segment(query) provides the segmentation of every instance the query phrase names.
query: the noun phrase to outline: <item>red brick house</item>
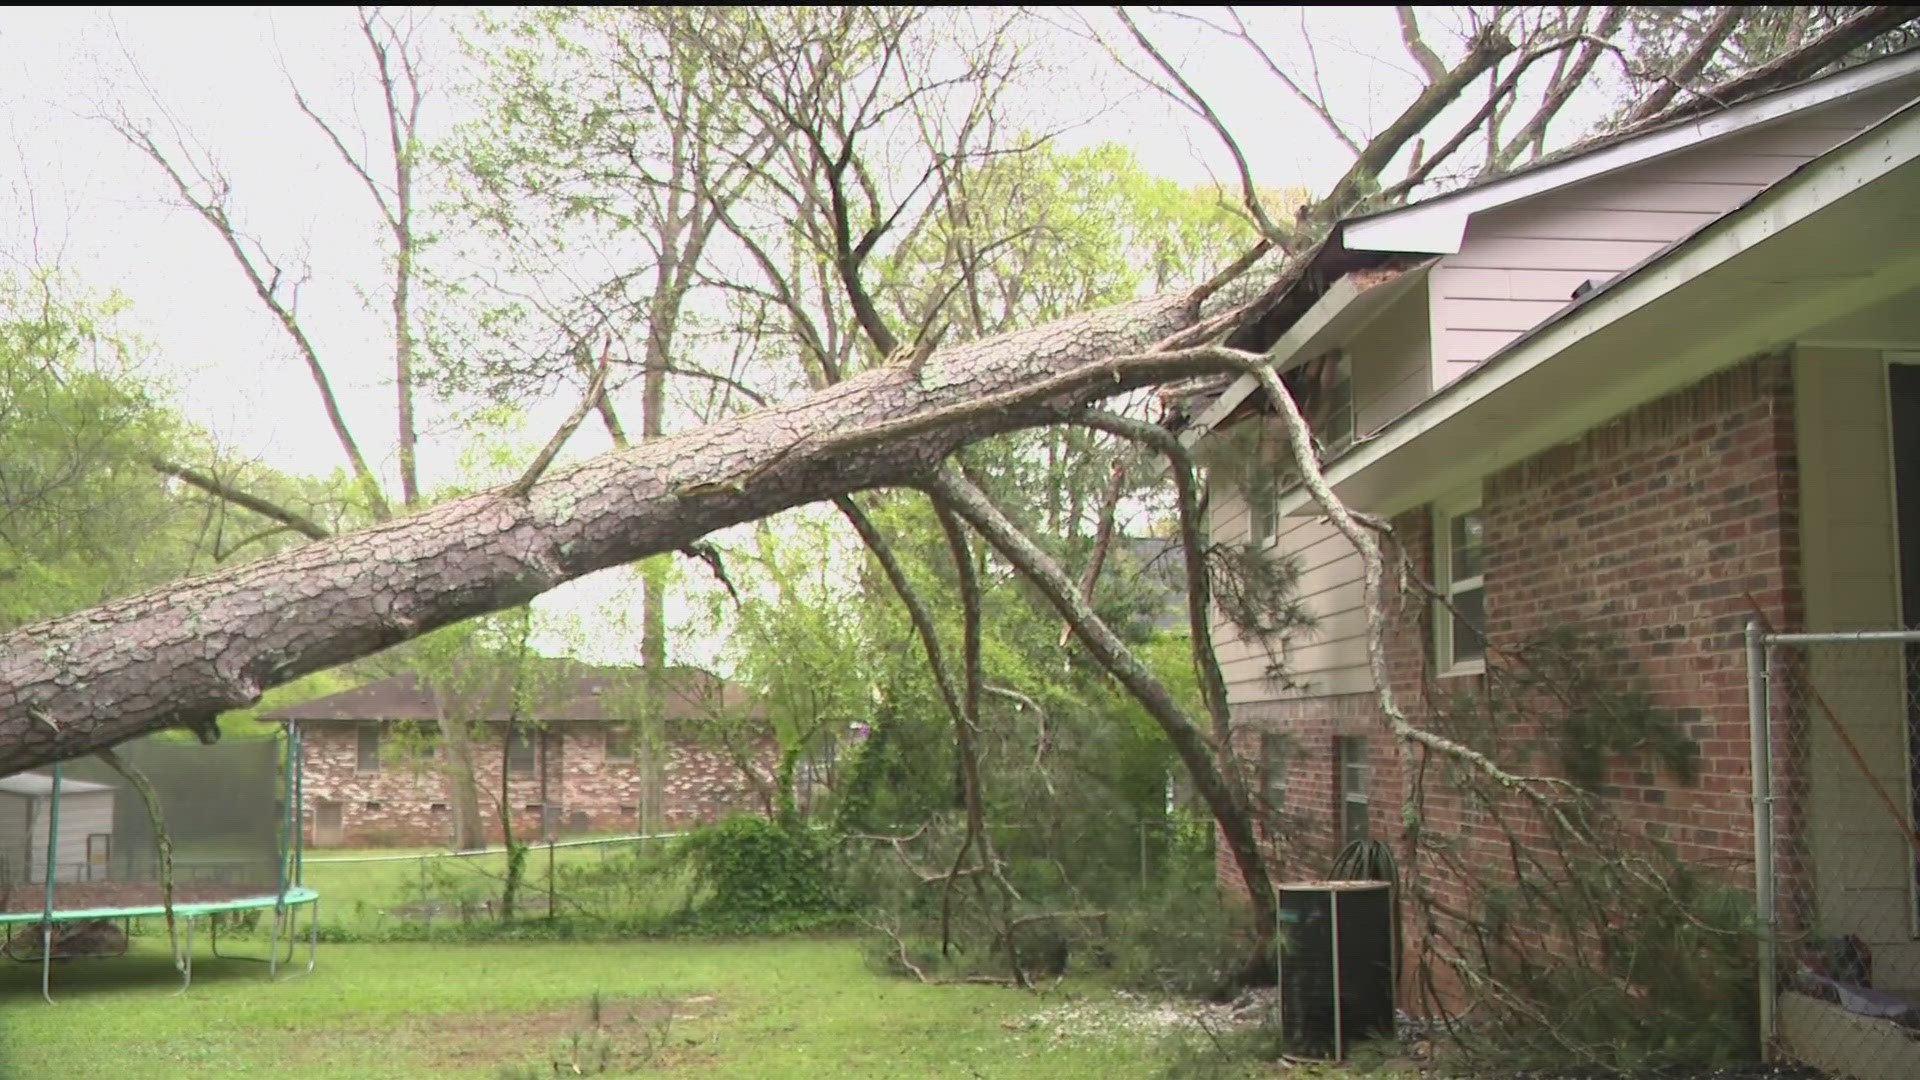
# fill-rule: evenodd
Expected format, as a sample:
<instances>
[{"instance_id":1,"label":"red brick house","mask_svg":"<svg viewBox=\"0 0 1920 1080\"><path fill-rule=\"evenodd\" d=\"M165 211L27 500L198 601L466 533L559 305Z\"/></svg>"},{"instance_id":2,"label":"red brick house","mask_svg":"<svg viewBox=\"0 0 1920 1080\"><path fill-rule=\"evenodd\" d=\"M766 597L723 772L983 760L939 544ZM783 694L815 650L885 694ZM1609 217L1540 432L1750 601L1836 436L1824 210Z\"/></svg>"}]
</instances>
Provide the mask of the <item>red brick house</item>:
<instances>
[{"instance_id":1,"label":"red brick house","mask_svg":"<svg viewBox=\"0 0 1920 1080\"><path fill-rule=\"evenodd\" d=\"M714 820L736 811L758 812L763 805L752 783L724 750L686 737L686 726L713 722L724 712L750 706L738 688L697 667L670 667L660 717L667 735L651 764L635 738L640 674L637 669L597 668L561 662L529 710L531 723L516 723L509 738L504 694L438 693L414 674L403 674L261 714L262 721L298 724L302 738L307 842L314 846L447 844L453 827L437 727L443 708L470 713L482 811L489 832L497 842L499 797L504 769L517 836L540 837L589 832L633 832L642 826L672 828ZM761 747L754 763L766 776L769 753Z\"/></svg>"},{"instance_id":2,"label":"red brick house","mask_svg":"<svg viewBox=\"0 0 1920 1080\"><path fill-rule=\"evenodd\" d=\"M1745 630L1755 603L1780 631L1920 627L1920 319L1920 53L1908 52L1576 152L1409 206L1343 221L1269 319L1259 346L1304 392L1331 486L1351 507L1388 520L1416 563L1469 626L1436 605L1397 622L1389 653L1397 699L1420 711L1422 686L1471 690L1485 677L1480 638L1511 645L1564 626L1609 634L1625 650L1616 660L1680 718L1701 749L1699 778L1688 785L1631 756L1615 764L1602 790L1624 817L1696 861L1752 876L1755 856ZM1366 668L1359 558L1302 491L1257 465L1237 490L1216 493L1210 529L1216 541L1262 545L1298 558L1301 596L1319 623L1283 649L1295 687L1268 678L1269 657L1221 621L1216 631L1245 756L1262 760L1267 795L1302 823L1305 851L1274 870L1281 878L1318 877L1341 840L1398 837L1404 780ZM1813 744L1804 783L1815 809L1792 824L1855 845L1845 880L1819 864L1823 841L1810 841L1825 927L1871 941L1876 985L1920 998L1914 860L1837 747ZM1188 441L1238 439L1276 427L1250 376L1187 398ZM1920 762L1905 707L1850 719L1867 759L1901 797ZM1427 827L1466 831L1472 823L1437 803ZM1253 453L1282 452L1262 433Z\"/></svg>"}]
</instances>

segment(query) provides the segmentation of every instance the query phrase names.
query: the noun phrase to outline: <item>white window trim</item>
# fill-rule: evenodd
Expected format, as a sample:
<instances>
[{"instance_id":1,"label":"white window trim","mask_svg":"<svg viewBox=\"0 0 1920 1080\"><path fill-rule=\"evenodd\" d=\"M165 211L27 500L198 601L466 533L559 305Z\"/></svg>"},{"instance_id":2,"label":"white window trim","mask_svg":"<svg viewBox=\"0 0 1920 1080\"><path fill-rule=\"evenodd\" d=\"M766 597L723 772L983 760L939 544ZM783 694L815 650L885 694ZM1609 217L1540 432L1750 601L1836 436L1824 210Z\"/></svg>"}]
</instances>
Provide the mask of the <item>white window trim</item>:
<instances>
[{"instance_id":1,"label":"white window trim","mask_svg":"<svg viewBox=\"0 0 1920 1080\"><path fill-rule=\"evenodd\" d=\"M1459 581L1452 580L1451 520L1469 511L1480 509L1483 501L1480 483L1433 503L1434 559L1433 580L1434 588L1449 600L1458 592L1480 589L1484 600L1485 577L1483 565L1481 575ZM1457 662L1453 660L1452 612L1437 598L1433 603L1433 636L1436 666L1441 677L1483 674L1485 670L1485 657Z\"/></svg>"},{"instance_id":2,"label":"white window trim","mask_svg":"<svg viewBox=\"0 0 1920 1080\"><path fill-rule=\"evenodd\" d=\"M1362 819L1364 838L1371 838L1370 814L1371 794L1369 789L1372 777L1370 745L1365 736L1337 736L1335 744L1335 758L1338 780L1338 827L1341 846L1351 842L1348 838L1356 808ZM1363 783L1357 788L1349 782L1348 753L1354 749L1360 750L1358 766Z\"/></svg>"}]
</instances>

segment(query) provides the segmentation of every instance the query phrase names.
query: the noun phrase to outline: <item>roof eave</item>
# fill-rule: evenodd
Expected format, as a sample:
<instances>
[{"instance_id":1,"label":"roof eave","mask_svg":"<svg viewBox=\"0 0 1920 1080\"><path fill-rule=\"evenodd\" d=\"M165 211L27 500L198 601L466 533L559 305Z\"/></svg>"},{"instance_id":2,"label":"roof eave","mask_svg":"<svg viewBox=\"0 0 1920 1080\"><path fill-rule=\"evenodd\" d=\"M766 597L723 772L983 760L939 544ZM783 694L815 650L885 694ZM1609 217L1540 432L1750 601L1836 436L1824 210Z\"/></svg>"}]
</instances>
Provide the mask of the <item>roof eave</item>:
<instances>
[{"instance_id":1,"label":"roof eave","mask_svg":"<svg viewBox=\"0 0 1920 1080\"><path fill-rule=\"evenodd\" d=\"M1344 342L1393 302L1424 281L1431 260L1412 267L1351 272L1337 280L1278 338L1266 354L1276 372L1283 372ZM1253 374L1242 374L1180 432L1181 441L1189 446L1229 421L1260 385Z\"/></svg>"}]
</instances>

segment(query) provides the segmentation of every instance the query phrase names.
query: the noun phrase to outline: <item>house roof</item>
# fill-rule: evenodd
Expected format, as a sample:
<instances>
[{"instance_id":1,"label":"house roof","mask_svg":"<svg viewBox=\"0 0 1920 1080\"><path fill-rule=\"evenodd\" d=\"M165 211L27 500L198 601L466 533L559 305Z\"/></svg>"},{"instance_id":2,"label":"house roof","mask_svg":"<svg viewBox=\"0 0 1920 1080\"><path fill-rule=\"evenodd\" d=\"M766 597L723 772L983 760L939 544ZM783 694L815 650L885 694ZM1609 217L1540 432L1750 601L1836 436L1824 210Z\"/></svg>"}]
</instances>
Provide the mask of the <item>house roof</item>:
<instances>
[{"instance_id":1,"label":"house roof","mask_svg":"<svg viewBox=\"0 0 1920 1080\"><path fill-rule=\"evenodd\" d=\"M548 662L537 681L545 688L534 691L529 719L540 721L599 721L631 718L637 710L637 696L644 684L643 669L636 667L597 667L567 662ZM365 720L436 721L441 709L433 686L416 673L407 672L344 691L263 712L258 718L263 722ZM746 695L739 688L702 669L676 665L663 671L666 695L660 713L665 720L702 720L746 703ZM504 668L489 678L460 678L461 689L440 688L449 708L462 701L484 721L504 721L507 717L509 683Z\"/></svg>"},{"instance_id":2,"label":"house roof","mask_svg":"<svg viewBox=\"0 0 1920 1080\"><path fill-rule=\"evenodd\" d=\"M1377 513L1396 513L1536 452L1642 401L1704 377L1736 357L1764 352L1827 322L1920 288L1920 250L1902 239L1920 234L1920 100L1805 165L1743 205L1583 296L1325 466L1326 478L1340 496ZM1303 512L1309 500L1298 490L1281 497L1281 513Z\"/></svg>"},{"instance_id":3,"label":"house roof","mask_svg":"<svg viewBox=\"0 0 1920 1080\"><path fill-rule=\"evenodd\" d=\"M1412 253L1446 254L1459 252L1468 219L1473 215L1743 132L1864 92L1920 78L1920 49L1910 49L1766 93L1761 93L1718 110L1599 135L1522 166L1404 206L1347 218L1339 224L1343 244L1350 249Z\"/></svg>"},{"instance_id":4,"label":"house roof","mask_svg":"<svg viewBox=\"0 0 1920 1080\"><path fill-rule=\"evenodd\" d=\"M1912 82L1920 94L1920 48L1912 48L1737 102L1710 114L1689 113L1680 119L1603 134L1524 166L1405 206L1340 220L1309 258L1312 265L1299 272L1260 320L1269 335L1263 347L1280 371L1316 355L1296 328L1317 319L1337 326L1378 311L1379 301L1399 295L1368 275L1376 271L1426 266L1417 259L1458 252L1471 216L1751 129L1867 91ZM1182 440L1190 443L1243 412L1258 383L1252 375L1219 376L1181 388ZM1594 298L1596 289L1568 305L1561 315ZM1525 341L1555 320L1551 319L1518 340ZM1358 271L1353 287L1341 288ZM1611 279L1616 282L1635 271L1630 270Z\"/></svg>"},{"instance_id":5,"label":"house roof","mask_svg":"<svg viewBox=\"0 0 1920 1080\"><path fill-rule=\"evenodd\" d=\"M51 774L35 773L21 773L0 778L0 793L31 797L49 796L54 788ZM112 791L112 785L68 778L63 778L60 784L62 795Z\"/></svg>"}]
</instances>

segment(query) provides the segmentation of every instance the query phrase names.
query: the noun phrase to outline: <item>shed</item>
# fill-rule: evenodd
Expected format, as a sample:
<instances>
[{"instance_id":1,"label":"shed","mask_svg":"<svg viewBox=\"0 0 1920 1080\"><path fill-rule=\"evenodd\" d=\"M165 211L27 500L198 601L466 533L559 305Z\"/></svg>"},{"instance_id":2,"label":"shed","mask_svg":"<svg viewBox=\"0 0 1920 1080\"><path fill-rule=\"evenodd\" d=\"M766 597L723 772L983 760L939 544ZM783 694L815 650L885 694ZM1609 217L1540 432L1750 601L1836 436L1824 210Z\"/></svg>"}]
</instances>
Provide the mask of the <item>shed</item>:
<instances>
[{"instance_id":1,"label":"shed","mask_svg":"<svg viewBox=\"0 0 1920 1080\"><path fill-rule=\"evenodd\" d=\"M114 788L106 784L66 778L60 785L58 844L55 854L55 880L82 881L106 879L111 860L114 826ZM0 884L45 882L48 832L52 819L52 776L38 773L24 773L0 778Z\"/></svg>"}]
</instances>

